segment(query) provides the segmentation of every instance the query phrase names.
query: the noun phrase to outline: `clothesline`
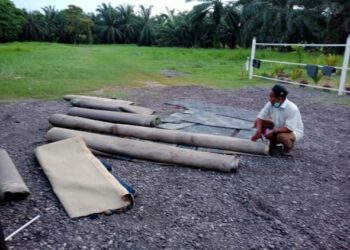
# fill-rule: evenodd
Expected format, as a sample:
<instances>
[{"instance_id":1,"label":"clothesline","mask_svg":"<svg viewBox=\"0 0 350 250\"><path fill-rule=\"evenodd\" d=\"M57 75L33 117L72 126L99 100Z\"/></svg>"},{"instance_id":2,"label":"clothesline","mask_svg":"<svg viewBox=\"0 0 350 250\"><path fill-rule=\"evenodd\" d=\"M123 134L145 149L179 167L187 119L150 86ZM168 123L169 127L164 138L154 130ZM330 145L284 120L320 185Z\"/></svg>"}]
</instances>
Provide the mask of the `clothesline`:
<instances>
[{"instance_id":1,"label":"clothesline","mask_svg":"<svg viewBox=\"0 0 350 250\"><path fill-rule=\"evenodd\" d=\"M314 85L303 84L301 83L285 80L280 79L276 78L267 77L258 75L252 75L255 77L263 79L276 81L285 83L289 83L290 84L308 87L319 89L335 91L338 91L338 89L325 87ZM345 90L342 92L347 93L349 93L350 95L350 91Z\"/></svg>"},{"instance_id":2,"label":"clothesline","mask_svg":"<svg viewBox=\"0 0 350 250\"><path fill-rule=\"evenodd\" d=\"M346 47L346 44L290 44L272 43L256 43L256 45L265 46L281 46L285 47L290 46L307 47Z\"/></svg>"},{"instance_id":3,"label":"clothesline","mask_svg":"<svg viewBox=\"0 0 350 250\"><path fill-rule=\"evenodd\" d=\"M306 66L309 64L301 63L288 62L282 61L269 60L263 59L258 59L262 62L266 62L273 63L281 64L294 65ZM342 67L336 66L331 66L337 69L342 69ZM315 63L316 66L321 67L328 66L326 65L316 65ZM345 68L348 70L350 70L350 68Z\"/></svg>"},{"instance_id":4,"label":"clothesline","mask_svg":"<svg viewBox=\"0 0 350 250\"><path fill-rule=\"evenodd\" d=\"M280 46L285 47L289 46L306 47L344 47L344 54L342 67L333 67L333 69L340 69L341 73L339 83L338 95L341 95L347 91L345 91L346 79L347 71L349 70L348 65L350 57L350 33L345 44L300 44L284 43L286 44L280 43L257 43L256 38L257 37L253 37L252 41L252 45L250 61L249 75L249 79L253 79L254 73L254 66L253 64L255 59L256 47L259 46ZM263 60L266 62L286 64L293 65L302 65L308 67L308 72L312 72L310 67L318 67L321 66L323 69L323 73L328 73L331 66L313 65L309 65L289 62L278 61L268 60ZM312 69L313 72L317 72L318 69L316 68L316 70ZM258 62L259 64L262 60ZM257 65L256 63L255 61L255 65Z\"/></svg>"}]
</instances>

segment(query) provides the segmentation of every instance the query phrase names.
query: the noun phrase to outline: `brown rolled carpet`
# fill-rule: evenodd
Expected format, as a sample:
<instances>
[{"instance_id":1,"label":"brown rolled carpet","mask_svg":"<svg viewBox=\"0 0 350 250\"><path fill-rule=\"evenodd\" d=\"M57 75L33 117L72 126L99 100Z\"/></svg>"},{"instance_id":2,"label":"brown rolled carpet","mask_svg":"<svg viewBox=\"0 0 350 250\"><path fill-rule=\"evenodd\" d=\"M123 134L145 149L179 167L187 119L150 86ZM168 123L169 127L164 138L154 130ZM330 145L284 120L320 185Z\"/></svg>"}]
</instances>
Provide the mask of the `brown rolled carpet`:
<instances>
[{"instance_id":1,"label":"brown rolled carpet","mask_svg":"<svg viewBox=\"0 0 350 250\"><path fill-rule=\"evenodd\" d=\"M113 111L99 110L95 109L81 108L76 107L69 109L68 114L71 116L75 116L87 118L95 120L111 122L112 123L118 123L135 125L140 126L154 127L160 124L160 118L155 115L151 115L137 114L121 112Z\"/></svg>"},{"instance_id":2,"label":"brown rolled carpet","mask_svg":"<svg viewBox=\"0 0 350 250\"><path fill-rule=\"evenodd\" d=\"M61 128L51 128L46 135L47 141L58 141L73 137L80 136L83 138L87 146L93 150L112 155L118 155L153 161L157 162L177 164L198 168L226 172L234 172L238 169L239 163L239 159L235 156L196 151L187 149L180 148L159 143L121 138L114 136L101 135L97 134Z\"/></svg>"},{"instance_id":3,"label":"brown rolled carpet","mask_svg":"<svg viewBox=\"0 0 350 250\"><path fill-rule=\"evenodd\" d=\"M1 224L1 220L0 222L0 250L7 250L7 248L5 242L5 238L3 232L2 226Z\"/></svg>"},{"instance_id":4,"label":"brown rolled carpet","mask_svg":"<svg viewBox=\"0 0 350 250\"><path fill-rule=\"evenodd\" d=\"M267 155L269 152L269 146L263 143L253 142L249 140L230 137L186 132L154 128L150 128L104 122L78 117L73 117L59 114L55 114L49 118L50 123L55 126L67 128L114 135L125 137L129 137L175 144L179 144L210 148L253 154Z\"/></svg>"},{"instance_id":5,"label":"brown rolled carpet","mask_svg":"<svg viewBox=\"0 0 350 250\"><path fill-rule=\"evenodd\" d=\"M0 200L5 201L16 200L20 200L25 198L31 193L21 177L16 167L8 154L5 150L0 149Z\"/></svg>"},{"instance_id":6,"label":"brown rolled carpet","mask_svg":"<svg viewBox=\"0 0 350 250\"><path fill-rule=\"evenodd\" d=\"M108 101L117 104L126 105L130 105L134 104L133 102L124 100L116 99L107 98L101 97L92 96L78 95L65 95L64 98L67 101L71 101L73 99L79 99L84 100L82 99L89 100L93 100Z\"/></svg>"},{"instance_id":7,"label":"brown rolled carpet","mask_svg":"<svg viewBox=\"0 0 350 250\"><path fill-rule=\"evenodd\" d=\"M88 99L72 99L70 103L74 106L93 109L97 109L115 111L121 111L131 113L147 115L151 115L155 113L155 111L148 108L143 107L134 105L130 105L120 104L109 101L98 100Z\"/></svg>"}]
</instances>

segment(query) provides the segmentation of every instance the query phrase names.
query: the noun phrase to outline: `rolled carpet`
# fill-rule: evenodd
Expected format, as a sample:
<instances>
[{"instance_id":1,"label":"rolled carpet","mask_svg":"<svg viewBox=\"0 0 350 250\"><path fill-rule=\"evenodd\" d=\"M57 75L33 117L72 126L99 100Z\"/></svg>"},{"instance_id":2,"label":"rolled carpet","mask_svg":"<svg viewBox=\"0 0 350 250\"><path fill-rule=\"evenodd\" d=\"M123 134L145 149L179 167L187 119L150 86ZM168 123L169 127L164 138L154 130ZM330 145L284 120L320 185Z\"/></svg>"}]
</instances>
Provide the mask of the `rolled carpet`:
<instances>
[{"instance_id":1,"label":"rolled carpet","mask_svg":"<svg viewBox=\"0 0 350 250\"><path fill-rule=\"evenodd\" d=\"M186 132L154 128L150 128L127 125L120 124L116 124L77 117L73 117L59 114L55 114L49 118L50 123L55 126L67 128L114 135L125 137L129 137L175 144L180 144L226 150L245 153L267 155L269 152L269 146L263 143L253 142L249 140L230 137Z\"/></svg>"},{"instance_id":2,"label":"rolled carpet","mask_svg":"<svg viewBox=\"0 0 350 250\"><path fill-rule=\"evenodd\" d=\"M0 150L0 200L5 201L16 200L20 200L25 198L31 193L21 177L16 167L6 151L1 149Z\"/></svg>"},{"instance_id":3,"label":"rolled carpet","mask_svg":"<svg viewBox=\"0 0 350 250\"><path fill-rule=\"evenodd\" d=\"M148 108L138 106L134 105L128 105L115 103L108 101L88 99L72 99L70 103L74 106L93 109L97 109L115 111L121 111L131 113L147 115L151 115L155 113L155 111Z\"/></svg>"},{"instance_id":4,"label":"rolled carpet","mask_svg":"<svg viewBox=\"0 0 350 250\"><path fill-rule=\"evenodd\" d=\"M107 98L101 97L92 96L78 95L65 95L64 98L67 101L71 101L73 99L78 99L93 100L108 101L117 104L126 105L130 105L134 104L133 102L124 100L116 99Z\"/></svg>"},{"instance_id":5,"label":"rolled carpet","mask_svg":"<svg viewBox=\"0 0 350 250\"><path fill-rule=\"evenodd\" d=\"M112 176L99 160L92 154L85 144L81 137L77 137L37 147L35 150L35 155L49 180L54 191L70 217L71 218L79 217L102 212L109 210L114 210L129 207L132 203L132 197L124 186Z\"/></svg>"},{"instance_id":6,"label":"rolled carpet","mask_svg":"<svg viewBox=\"0 0 350 250\"><path fill-rule=\"evenodd\" d=\"M94 150L112 155L119 155L159 162L183 165L197 168L227 172L233 172L238 169L239 161L238 157L197 151L179 148L162 144L152 142L128 139L79 131L60 128L52 128L47 132L46 137L48 141L58 141L73 137L80 136L83 138L88 147Z\"/></svg>"},{"instance_id":7,"label":"rolled carpet","mask_svg":"<svg viewBox=\"0 0 350 250\"><path fill-rule=\"evenodd\" d=\"M74 108L69 109L68 114L71 116L75 116L87 118L95 120L104 121L115 123L130 124L134 125L143 126L154 127L160 124L160 118L155 115L148 115L128 113L113 111L100 110L74 107Z\"/></svg>"},{"instance_id":8,"label":"rolled carpet","mask_svg":"<svg viewBox=\"0 0 350 250\"><path fill-rule=\"evenodd\" d=\"M5 242L5 237L3 233L2 225L1 224L1 220L0 222L0 250L7 250L7 248Z\"/></svg>"}]
</instances>

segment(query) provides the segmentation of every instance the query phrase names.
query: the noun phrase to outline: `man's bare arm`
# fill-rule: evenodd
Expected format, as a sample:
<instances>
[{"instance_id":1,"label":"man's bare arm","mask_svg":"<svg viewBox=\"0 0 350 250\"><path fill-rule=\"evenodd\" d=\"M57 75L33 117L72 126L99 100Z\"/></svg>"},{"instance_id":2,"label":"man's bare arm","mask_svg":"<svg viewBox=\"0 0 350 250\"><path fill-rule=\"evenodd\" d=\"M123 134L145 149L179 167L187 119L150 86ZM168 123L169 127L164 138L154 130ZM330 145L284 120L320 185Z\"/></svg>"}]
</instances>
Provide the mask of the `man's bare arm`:
<instances>
[{"instance_id":1,"label":"man's bare arm","mask_svg":"<svg viewBox=\"0 0 350 250\"><path fill-rule=\"evenodd\" d=\"M255 134L251 139L252 141L256 141L262 137L262 130L263 120L258 118L257 119L255 122L255 126L257 129L256 133Z\"/></svg>"}]
</instances>

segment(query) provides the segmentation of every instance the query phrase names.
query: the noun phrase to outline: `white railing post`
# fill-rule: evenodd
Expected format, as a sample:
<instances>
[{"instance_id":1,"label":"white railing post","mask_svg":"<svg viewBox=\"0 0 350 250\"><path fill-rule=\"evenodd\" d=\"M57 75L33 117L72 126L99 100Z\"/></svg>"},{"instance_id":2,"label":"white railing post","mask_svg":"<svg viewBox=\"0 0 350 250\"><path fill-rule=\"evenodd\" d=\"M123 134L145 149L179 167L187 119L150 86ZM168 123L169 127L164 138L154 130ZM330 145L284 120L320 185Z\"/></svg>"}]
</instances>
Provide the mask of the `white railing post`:
<instances>
[{"instance_id":1,"label":"white railing post","mask_svg":"<svg viewBox=\"0 0 350 250\"><path fill-rule=\"evenodd\" d=\"M252 44L251 55L250 60L249 75L249 79L253 79L253 60L255 59L256 45L256 39L257 38L253 37Z\"/></svg>"},{"instance_id":2,"label":"white railing post","mask_svg":"<svg viewBox=\"0 0 350 250\"><path fill-rule=\"evenodd\" d=\"M346 42L346 46L344 54L342 69L341 74L340 80L339 87L338 95L342 95L345 89L345 85L347 73L348 66L350 55L350 36L349 34Z\"/></svg>"}]
</instances>

